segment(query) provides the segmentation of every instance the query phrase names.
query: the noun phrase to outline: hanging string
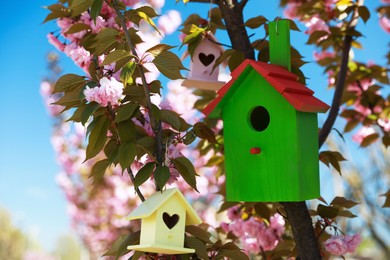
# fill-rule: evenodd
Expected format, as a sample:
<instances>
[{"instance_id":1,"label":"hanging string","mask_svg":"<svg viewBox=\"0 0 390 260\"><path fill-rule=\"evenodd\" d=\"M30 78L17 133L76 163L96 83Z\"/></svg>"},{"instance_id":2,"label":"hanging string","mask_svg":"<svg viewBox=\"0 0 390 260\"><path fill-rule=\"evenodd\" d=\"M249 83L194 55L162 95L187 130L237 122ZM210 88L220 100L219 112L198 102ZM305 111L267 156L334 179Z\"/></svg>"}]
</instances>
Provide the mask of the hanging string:
<instances>
[{"instance_id":1,"label":"hanging string","mask_svg":"<svg viewBox=\"0 0 390 260\"><path fill-rule=\"evenodd\" d=\"M208 16L208 20L206 21L208 21L208 25L210 25L211 21L211 16L212 6L213 0L210 0L210 4Z\"/></svg>"}]
</instances>

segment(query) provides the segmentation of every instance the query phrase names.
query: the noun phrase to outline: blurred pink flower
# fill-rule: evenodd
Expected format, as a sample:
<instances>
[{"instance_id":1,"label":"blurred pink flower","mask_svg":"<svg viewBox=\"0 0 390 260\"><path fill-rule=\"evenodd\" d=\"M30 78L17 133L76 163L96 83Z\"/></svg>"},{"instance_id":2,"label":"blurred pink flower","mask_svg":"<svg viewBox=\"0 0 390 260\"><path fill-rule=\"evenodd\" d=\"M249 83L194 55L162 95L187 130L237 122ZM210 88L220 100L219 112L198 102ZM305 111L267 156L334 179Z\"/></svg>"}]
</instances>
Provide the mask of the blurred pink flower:
<instances>
[{"instance_id":1,"label":"blurred pink flower","mask_svg":"<svg viewBox=\"0 0 390 260\"><path fill-rule=\"evenodd\" d=\"M377 120L378 124L378 125L382 127L384 131L389 132L390 130L390 119L388 118L381 119L383 118L381 118Z\"/></svg>"},{"instance_id":2,"label":"blurred pink flower","mask_svg":"<svg viewBox=\"0 0 390 260\"><path fill-rule=\"evenodd\" d=\"M58 49L58 50L63 52L65 48L65 45L59 41L57 37L56 37L51 33L47 35L48 40L50 44L51 44Z\"/></svg>"},{"instance_id":3,"label":"blurred pink flower","mask_svg":"<svg viewBox=\"0 0 390 260\"><path fill-rule=\"evenodd\" d=\"M379 20L379 23L382 28L385 32L390 33L390 18L389 20L386 16L382 16Z\"/></svg>"},{"instance_id":4,"label":"blurred pink flower","mask_svg":"<svg viewBox=\"0 0 390 260\"><path fill-rule=\"evenodd\" d=\"M122 83L113 78L108 79L107 77L102 77L99 82L100 86L99 87L89 88L88 85L84 91L85 98L89 102L98 102L101 106L106 107L109 103L114 106L119 105L119 100L123 98L123 89L124 87Z\"/></svg>"},{"instance_id":5,"label":"blurred pink flower","mask_svg":"<svg viewBox=\"0 0 390 260\"><path fill-rule=\"evenodd\" d=\"M292 3L288 3L287 7L284 9L283 14L285 17L291 19L300 18L297 13L298 10L297 10L301 5L301 3L295 2L290 2Z\"/></svg>"},{"instance_id":6,"label":"blurred pink flower","mask_svg":"<svg viewBox=\"0 0 390 260\"><path fill-rule=\"evenodd\" d=\"M245 238L243 242L244 250L247 254L258 254L260 251L260 247L258 242L256 238L248 237L246 238Z\"/></svg>"},{"instance_id":7,"label":"blurred pink flower","mask_svg":"<svg viewBox=\"0 0 390 260\"><path fill-rule=\"evenodd\" d=\"M277 214L277 213L270 217L270 228L272 228L275 232L277 236L281 236L284 233L285 229L285 221L283 217L279 214Z\"/></svg>"},{"instance_id":8,"label":"blurred pink flower","mask_svg":"<svg viewBox=\"0 0 390 260\"><path fill-rule=\"evenodd\" d=\"M345 254L346 252L347 254L347 247L341 236L332 236L331 238L327 239L324 243L325 249L330 253L333 255L340 256Z\"/></svg>"},{"instance_id":9,"label":"blurred pink flower","mask_svg":"<svg viewBox=\"0 0 390 260\"><path fill-rule=\"evenodd\" d=\"M364 126L357 131L352 137L353 141L357 142L357 143L361 144L364 138L376 132L375 131L372 127L368 127Z\"/></svg>"},{"instance_id":10,"label":"blurred pink flower","mask_svg":"<svg viewBox=\"0 0 390 260\"><path fill-rule=\"evenodd\" d=\"M322 51L320 52L314 51L313 55L315 60L317 61L327 58L333 58L337 55L333 52L329 51Z\"/></svg>"},{"instance_id":11,"label":"blurred pink flower","mask_svg":"<svg viewBox=\"0 0 390 260\"><path fill-rule=\"evenodd\" d=\"M390 0L381 0L382 3L386 4L390 4Z\"/></svg>"},{"instance_id":12,"label":"blurred pink flower","mask_svg":"<svg viewBox=\"0 0 390 260\"><path fill-rule=\"evenodd\" d=\"M238 205L232 207L227 210L227 214L228 218L232 221L234 221L238 219L241 219L241 213L240 206Z\"/></svg>"},{"instance_id":13,"label":"blurred pink flower","mask_svg":"<svg viewBox=\"0 0 390 260\"><path fill-rule=\"evenodd\" d=\"M257 239L259 243L259 246L265 251L269 251L274 249L277 245L279 241L279 238L277 237L272 229L267 228L257 235Z\"/></svg>"},{"instance_id":14,"label":"blurred pink flower","mask_svg":"<svg viewBox=\"0 0 390 260\"><path fill-rule=\"evenodd\" d=\"M165 4L165 0L147 0L148 3L152 6L157 9L161 9L164 5Z\"/></svg>"},{"instance_id":15,"label":"blurred pink flower","mask_svg":"<svg viewBox=\"0 0 390 260\"><path fill-rule=\"evenodd\" d=\"M313 16L308 20L304 21L306 27L308 27L308 29L304 32L307 34L311 34L315 31L324 31L330 33L330 31L328 25L321 19L315 16ZM327 37L327 35L326 35L322 37L317 41L320 41Z\"/></svg>"},{"instance_id":16,"label":"blurred pink flower","mask_svg":"<svg viewBox=\"0 0 390 260\"><path fill-rule=\"evenodd\" d=\"M161 31L165 34L167 35L171 34L177 30L177 28L181 25L182 21L181 16L179 12L175 10L171 10L165 15L161 16L158 20L158 26Z\"/></svg>"},{"instance_id":17,"label":"blurred pink flower","mask_svg":"<svg viewBox=\"0 0 390 260\"><path fill-rule=\"evenodd\" d=\"M346 244L348 254L349 253L354 253L356 249L359 245L361 241L361 238L359 234L355 234L353 235L345 235L343 239L345 244Z\"/></svg>"},{"instance_id":18,"label":"blurred pink flower","mask_svg":"<svg viewBox=\"0 0 390 260\"><path fill-rule=\"evenodd\" d=\"M333 255L339 256L343 255L347 253L353 253L361 242L361 238L359 234L354 234L356 235L334 236L333 236L325 241L324 244L326 250Z\"/></svg>"},{"instance_id":19,"label":"blurred pink flower","mask_svg":"<svg viewBox=\"0 0 390 260\"><path fill-rule=\"evenodd\" d=\"M264 223L258 221L254 218L253 217L248 220L244 222L243 229L243 231L249 235L249 236L254 237L260 233L262 232L262 230L266 228L264 224Z\"/></svg>"}]
</instances>

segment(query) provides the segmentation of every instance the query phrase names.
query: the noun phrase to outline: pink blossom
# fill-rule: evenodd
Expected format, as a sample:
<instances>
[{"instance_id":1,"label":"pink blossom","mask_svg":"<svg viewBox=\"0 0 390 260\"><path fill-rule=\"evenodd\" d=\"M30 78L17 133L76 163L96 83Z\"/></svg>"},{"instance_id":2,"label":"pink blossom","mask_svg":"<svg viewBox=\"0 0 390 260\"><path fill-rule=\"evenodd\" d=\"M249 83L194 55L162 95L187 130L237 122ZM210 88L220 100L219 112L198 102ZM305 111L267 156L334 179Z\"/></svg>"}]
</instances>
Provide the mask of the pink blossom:
<instances>
[{"instance_id":1,"label":"pink blossom","mask_svg":"<svg viewBox=\"0 0 390 260\"><path fill-rule=\"evenodd\" d=\"M382 127L384 131L389 132L390 130L390 119L388 118L379 118L377 122L378 122L378 125Z\"/></svg>"},{"instance_id":2,"label":"pink blossom","mask_svg":"<svg viewBox=\"0 0 390 260\"><path fill-rule=\"evenodd\" d=\"M270 217L270 228L272 228L277 236L281 236L284 233L285 229L285 221L283 217L279 214L275 213L274 215Z\"/></svg>"},{"instance_id":3,"label":"pink blossom","mask_svg":"<svg viewBox=\"0 0 390 260\"><path fill-rule=\"evenodd\" d=\"M58 49L58 50L63 52L65 47L65 45L59 41L57 37L56 37L51 33L47 35L48 40L50 44L51 44Z\"/></svg>"},{"instance_id":4,"label":"pink blossom","mask_svg":"<svg viewBox=\"0 0 390 260\"><path fill-rule=\"evenodd\" d=\"M229 226L229 230L237 237L242 237L244 234L243 228L244 222L242 219L237 219L236 221L232 222Z\"/></svg>"},{"instance_id":5,"label":"pink blossom","mask_svg":"<svg viewBox=\"0 0 390 260\"><path fill-rule=\"evenodd\" d=\"M123 0L123 3L127 6L133 6L139 2L141 1L139 0Z\"/></svg>"},{"instance_id":6,"label":"pink blossom","mask_svg":"<svg viewBox=\"0 0 390 260\"><path fill-rule=\"evenodd\" d=\"M364 138L376 132L375 131L372 127L368 127L364 126L363 127L359 129L357 133L355 133L352 137L353 141L357 142L357 143L361 144Z\"/></svg>"},{"instance_id":7,"label":"pink blossom","mask_svg":"<svg viewBox=\"0 0 390 260\"><path fill-rule=\"evenodd\" d=\"M343 239L345 244L346 244L347 249L346 249L348 253L354 253L356 249L359 245L361 241L361 238L359 234L358 234L351 235L345 235Z\"/></svg>"},{"instance_id":8,"label":"pink blossom","mask_svg":"<svg viewBox=\"0 0 390 260\"><path fill-rule=\"evenodd\" d=\"M339 236L332 236L331 238L327 239L324 243L325 249L330 253L333 255L339 256L343 255L347 253L347 247L343 239L343 237Z\"/></svg>"},{"instance_id":9,"label":"pink blossom","mask_svg":"<svg viewBox=\"0 0 390 260\"><path fill-rule=\"evenodd\" d=\"M176 31L179 26L181 25L182 21L181 16L179 12L175 10L171 10L165 15L161 16L158 20L158 25L160 30L167 35L171 34Z\"/></svg>"},{"instance_id":10,"label":"pink blossom","mask_svg":"<svg viewBox=\"0 0 390 260\"><path fill-rule=\"evenodd\" d=\"M308 27L308 29L304 32L307 34L311 34L315 31L324 31L330 33L329 27L328 26L325 22L325 21L315 16L313 16L308 20L304 21L306 27ZM318 40L319 41L323 40L324 37L326 38L327 36L325 35Z\"/></svg>"},{"instance_id":11,"label":"pink blossom","mask_svg":"<svg viewBox=\"0 0 390 260\"><path fill-rule=\"evenodd\" d=\"M265 229L264 223L258 221L254 218L253 217L248 220L244 222L243 229L243 231L249 235L249 236L254 237L258 234L262 232L263 229Z\"/></svg>"},{"instance_id":12,"label":"pink blossom","mask_svg":"<svg viewBox=\"0 0 390 260\"><path fill-rule=\"evenodd\" d=\"M333 52L329 51L324 51L320 52L314 51L313 55L315 60L317 61L327 58L333 58L337 55Z\"/></svg>"},{"instance_id":13,"label":"pink blossom","mask_svg":"<svg viewBox=\"0 0 390 260\"><path fill-rule=\"evenodd\" d=\"M260 251L260 247L258 242L256 238L246 237L243 242L244 250L247 254L258 254Z\"/></svg>"},{"instance_id":14,"label":"pink blossom","mask_svg":"<svg viewBox=\"0 0 390 260\"><path fill-rule=\"evenodd\" d=\"M381 0L382 3L386 4L390 4L390 0Z\"/></svg>"},{"instance_id":15,"label":"pink blossom","mask_svg":"<svg viewBox=\"0 0 390 260\"><path fill-rule=\"evenodd\" d=\"M103 77L99 82L100 86L98 87L91 88L87 86L84 92L85 97L88 102L98 102L101 106L106 107L109 103L114 106L119 105L119 100L123 98L122 92L124 87L122 83L113 78L108 79L107 77Z\"/></svg>"},{"instance_id":16,"label":"pink blossom","mask_svg":"<svg viewBox=\"0 0 390 260\"><path fill-rule=\"evenodd\" d=\"M285 17L291 19L300 18L298 14L298 10L297 10L301 5L301 3L295 2L291 2L293 3L288 3L287 7L284 9L283 14Z\"/></svg>"},{"instance_id":17,"label":"pink blossom","mask_svg":"<svg viewBox=\"0 0 390 260\"><path fill-rule=\"evenodd\" d=\"M277 245L279 241L279 239L275 234L272 229L267 228L257 235L258 243L259 241L259 246L265 251L269 251L274 249Z\"/></svg>"},{"instance_id":18,"label":"pink blossom","mask_svg":"<svg viewBox=\"0 0 390 260\"><path fill-rule=\"evenodd\" d=\"M147 0L148 3L152 6L157 9L161 9L164 5L165 4L165 0Z\"/></svg>"},{"instance_id":19,"label":"pink blossom","mask_svg":"<svg viewBox=\"0 0 390 260\"><path fill-rule=\"evenodd\" d=\"M385 32L390 33L390 18L389 20L386 16L382 16L379 20L379 23L382 28Z\"/></svg>"},{"instance_id":20,"label":"pink blossom","mask_svg":"<svg viewBox=\"0 0 390 260\"><path fill-rule=\"evenodd\" d=\"M241 219L241 212L240 207L241 206L238 205L234 206L228 209L227 214L228 218L232 221L234 221L238 219Z\"/></svg>"},{"instance_id":21,"label":"pink blossom","mask_svg":"<svg viewBox=\"0 0 390 260\"><path fill-rule=\"evenodd\" d=\"M64 53L68 56L79 66L86 71L88 71L88 68L91 61L91 57L90 53L83 48L84 47L79 46L75 43L71 43L71 44L66 45L64 49Z\"/></svg>"}]
</instances>

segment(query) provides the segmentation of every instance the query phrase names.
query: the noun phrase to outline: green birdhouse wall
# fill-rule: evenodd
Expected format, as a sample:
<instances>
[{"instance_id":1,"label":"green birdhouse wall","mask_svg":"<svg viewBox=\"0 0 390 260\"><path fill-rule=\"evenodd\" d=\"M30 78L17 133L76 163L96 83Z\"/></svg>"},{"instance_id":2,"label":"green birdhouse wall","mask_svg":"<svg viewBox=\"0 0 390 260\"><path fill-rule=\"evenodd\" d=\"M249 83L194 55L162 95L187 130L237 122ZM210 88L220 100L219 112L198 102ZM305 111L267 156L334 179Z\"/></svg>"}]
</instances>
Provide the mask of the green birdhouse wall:
<instances>
[{"instance_id":1,"label":"green birdhouse wall","mask_svg":"<svg viewBox=\"0 0 390 260\"><path fill-rule=\"evenodd\" d=\"M327 112L328 106L313 96L313 91L298 82L298 77L282 66L249 60L245 60L232 74L232 79L217 92L217 98L210 103L203 112L210 117L222 118L224 125L224 134L226 177L226 197L228 201L262 201L266 202L285 201L300 201L319 197L320 193L318 158L317 123L317 112ZM287 21L279 21L280 33L288 25ZM286 61L279 57L275 63L288 67ZM276 27L270 24L270 30ZM278 44L279 49L284 44Z\"/></svg>"}]
</instances>

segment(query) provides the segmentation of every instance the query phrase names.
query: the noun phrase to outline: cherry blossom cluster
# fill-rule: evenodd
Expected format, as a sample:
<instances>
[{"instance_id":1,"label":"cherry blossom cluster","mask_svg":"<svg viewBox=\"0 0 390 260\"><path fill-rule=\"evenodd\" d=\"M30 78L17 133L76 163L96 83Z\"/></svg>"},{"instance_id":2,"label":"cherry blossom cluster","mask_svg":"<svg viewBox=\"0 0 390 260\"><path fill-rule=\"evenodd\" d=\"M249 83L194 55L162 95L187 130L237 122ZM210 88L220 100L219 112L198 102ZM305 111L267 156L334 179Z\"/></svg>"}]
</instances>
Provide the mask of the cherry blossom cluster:
<instances>
[{"instance_id":1,"label":"cherry blossom cluster","mask_svg":"<svg viewBox=\"0 0 390 260\"><path fill-rule=\"evenodd\" d=\"M356 235L351 235L333 236L324 242L324 246L327 251L333 255L339 256L343 255L347 253L354 253L361 241L361 238L359 234L354 234Z\"/></svg>"},{"instance_id":2,"label":"cherry blossom cluster","mask_svg":"<svg viewBox=\"0 0 390 260\"><path fill-rule=\"evenodd\" d=\"M84 91L85 98L89 102L96 102L103 107L107 107L109 103L113 106L119 105L119 100L123 99L123 91L124 87L122 83L118 81L113 77L109 79L106 77L102 77L99 82L99 86L91 88L88 85Z\"/></svg>"},{"instance_id":3,"label":"cherry blossom cluster","mask_svg":"<svg viewBox=\"0 0 390 260\"><path fill-rule=\"evenodd\" d=\"M282 235L285 230L285 221L282 216L277 213L270 217L269 223L264 219L252 216L246 219L242 218L243 213L240 206L235 206L228 209L227 215L231 223L222 223L222 228L227 232L232 232L240 241L246 254L258 254L265 251L270 251L274 249L282 239Z\"/></svg>"}]
</instances>

